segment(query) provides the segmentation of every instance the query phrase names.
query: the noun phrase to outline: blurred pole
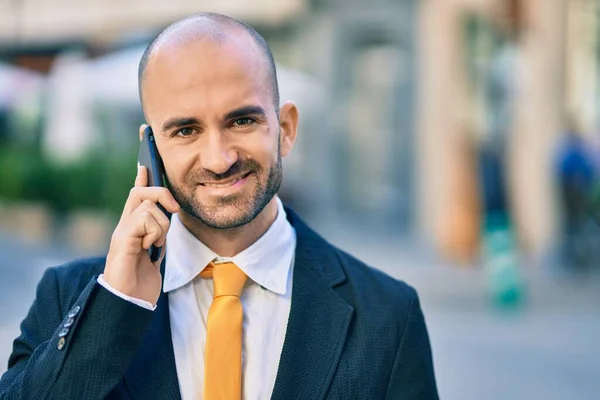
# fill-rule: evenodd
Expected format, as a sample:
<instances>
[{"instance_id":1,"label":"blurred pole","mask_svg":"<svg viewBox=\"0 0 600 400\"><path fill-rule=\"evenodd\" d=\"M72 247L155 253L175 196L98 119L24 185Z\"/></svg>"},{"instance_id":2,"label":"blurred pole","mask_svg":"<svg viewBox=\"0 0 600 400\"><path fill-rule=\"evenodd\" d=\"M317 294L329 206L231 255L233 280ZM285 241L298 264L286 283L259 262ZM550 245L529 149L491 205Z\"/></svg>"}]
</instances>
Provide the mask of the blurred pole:
<instances>
[{"instance_id":1,"label":"blurred pole","mask_svg":"<svg viewBox=\"0 0 600 400\"><path fill-rule=\"evenodd\" d=\"M472 261L477 251L480 222L478 194L475 169L473 140L477 130L475 102L468 90L462 32L463 16L466 11L484 12L493 5L493 1L456 0L452 1L420 1L418 40L420 70L417 119L418 132L417 145L418 226L420 235L447 256L461 262Z\"/></svg>"},{"instance_id":2,"label":"blurred pole","mask_svg":"<svg viewBox=\"0 0 600 400\"><path fill-rule=\"evenodd\" d=\"M457 127L453 118L455 113L452 88L457 71L458 36L454 27L458 16L455 7L450 2L424 1L420 3L418 32L419 64L420 69L417 120L418 128L417 143L417 178L419 226L420 234L439 248L442 240L438 228L445 220L447 202L451 195L451 183L447 173L451 168L454 138L457 134Z\"/></svg>"},{"instance_id":3,"label":"blurred pole","mask_svg":"<svg viewBox=\"0 0 600 400\"><path fill-rule=\"evenodd\" d=\"M511 201L523 248L528 251L534 263L538 263L551 249L555 239L557 219L557 209L552 171L552 156L558 136L563 126L564 110L565 35L566 15L566 0L532 0L525 3L525 29L521 38L522 57L520 71L517 71L519 82L515 108L515 127L509 145L509 154Z\"/></svg>"},{"instance_id":4,"label":"blurred pole","mask_svg":"<svg viewBox=\"0 0 600 400\"><path fill-rule=\"evenodd\" d=\"M598 10L600 5L597 1L590 1L570 0L568 4L566 34L567 38L566 55L566 110L569 115L576 119L584 135L588 135L596 130L598 122L597 107L598 74L596 62L598 44L597 27Z\"/></svg>"}]
</instances>

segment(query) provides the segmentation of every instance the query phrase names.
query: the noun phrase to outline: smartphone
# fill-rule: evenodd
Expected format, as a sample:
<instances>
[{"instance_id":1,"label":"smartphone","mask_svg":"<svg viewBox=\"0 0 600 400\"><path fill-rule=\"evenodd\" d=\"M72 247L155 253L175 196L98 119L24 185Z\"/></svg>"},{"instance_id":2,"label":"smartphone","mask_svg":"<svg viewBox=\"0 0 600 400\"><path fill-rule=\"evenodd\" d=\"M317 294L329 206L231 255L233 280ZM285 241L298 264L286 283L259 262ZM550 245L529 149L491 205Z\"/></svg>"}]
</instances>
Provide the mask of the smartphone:
<instances>
[{"instance_id":1,"label":"smartphone","mask_svg":"<svg viewBox=\"0 0 600 400\"><path fill-rule=\"evenodd\" d=\"M148 186L165 187L165 180L164 167L158 151L152 129L149 126L145 128L140 146L138 157L138 166L142 166L146 167L148 174ZM148 250L149 255L152 262L159 260L163 251L163 247L157 247L153 245ZM161 204L157 204L158 208L170 219L172 215L164 209Z\"/></svg>"}]
</instances>

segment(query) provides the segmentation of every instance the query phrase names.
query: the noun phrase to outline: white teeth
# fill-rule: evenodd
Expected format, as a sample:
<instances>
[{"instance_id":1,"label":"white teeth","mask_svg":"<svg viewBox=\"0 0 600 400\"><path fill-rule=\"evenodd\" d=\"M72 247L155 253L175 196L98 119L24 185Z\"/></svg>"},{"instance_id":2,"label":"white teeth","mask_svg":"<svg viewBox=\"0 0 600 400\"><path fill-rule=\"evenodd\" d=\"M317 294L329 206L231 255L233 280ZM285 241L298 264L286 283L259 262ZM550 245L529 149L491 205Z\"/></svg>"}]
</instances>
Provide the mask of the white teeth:
<instances>
[{"instance_id":1,"label":"white teeth","mask_svg":"<svg viewBox=\"0 0 600 400\"><path fill-rule=\"evenodd\" d=\"M232 181L225 183L216 184L214 183L204 183L204 186L210 187L221 188L227 187L232 185L239 181L242 178L237 178Z\"/></svg>"}]
</instances>

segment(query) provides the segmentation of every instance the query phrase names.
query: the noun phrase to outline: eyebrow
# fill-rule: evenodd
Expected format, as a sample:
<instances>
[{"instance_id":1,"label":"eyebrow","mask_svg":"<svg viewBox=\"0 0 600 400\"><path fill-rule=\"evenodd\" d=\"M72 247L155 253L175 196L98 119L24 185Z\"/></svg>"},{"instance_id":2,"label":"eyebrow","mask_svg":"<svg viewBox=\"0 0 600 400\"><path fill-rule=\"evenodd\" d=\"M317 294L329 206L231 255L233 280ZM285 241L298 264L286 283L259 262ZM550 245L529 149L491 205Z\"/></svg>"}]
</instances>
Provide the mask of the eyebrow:
<instances>
[{"instance_id":1,"label":"eyebrow","mask_svg":"<svg viewBox=\"0 0 600 400\"><path fill-rule=\"evenodd\" d=\"M256 115L261 117L266 118L266 111L262 107L253 105L244 106L229 112L225 115L225 119L233 119L242 117L250 115Z\"/></svg>"},{"instance_id":2,"label":"eyebrow","mask_svg":"<svg viewBox=\"0 0 600 400\"><path fill-rule=\"evenodd\" d=\"M161 128L163 132L166 131L170 130L174 128L187 126L190 125L197 125L201 122L197 119L192 117L186 117L182 118L176 117L168 120L163 124Z\"/></svg>"}]
</instances>

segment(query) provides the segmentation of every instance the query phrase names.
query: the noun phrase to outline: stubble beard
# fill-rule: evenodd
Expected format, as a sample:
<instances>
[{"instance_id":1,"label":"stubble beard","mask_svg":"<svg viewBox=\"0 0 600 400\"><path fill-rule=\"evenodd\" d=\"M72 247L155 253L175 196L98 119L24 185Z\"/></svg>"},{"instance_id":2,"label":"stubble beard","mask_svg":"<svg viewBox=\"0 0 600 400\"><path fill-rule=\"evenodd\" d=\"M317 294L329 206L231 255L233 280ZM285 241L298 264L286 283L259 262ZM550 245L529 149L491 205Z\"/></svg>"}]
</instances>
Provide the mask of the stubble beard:
<instances>
[{"instance_id":1,"label":"stubble beard","mask_svg":"<svg viewBox=\"0 0 600 400\"><path fill-rule=\"evenodd\" d=\"M207 206L200 203L196 196L198 180L194 177L202 173L191 173L189 178L180 187L169 184L169 188L182 210L203 224L214 229L231 229L243 226L254 220L262 211L277 193L281 185L283 175L282 168L282 160L279 145L278 146L276 163L267 171L254 160L243 162L241 168L248 167L253 172L245 179L254 179L256 184L249 195L235 193L231 195L218 198L215 205ZM228 172L223 175L232 175Z\"/></svg>"}]
</instances>

